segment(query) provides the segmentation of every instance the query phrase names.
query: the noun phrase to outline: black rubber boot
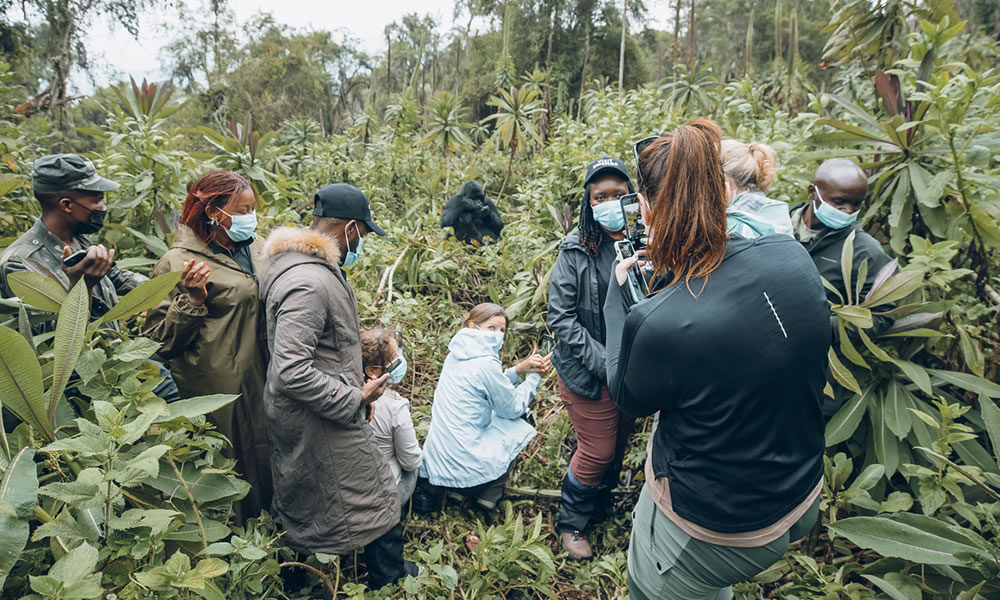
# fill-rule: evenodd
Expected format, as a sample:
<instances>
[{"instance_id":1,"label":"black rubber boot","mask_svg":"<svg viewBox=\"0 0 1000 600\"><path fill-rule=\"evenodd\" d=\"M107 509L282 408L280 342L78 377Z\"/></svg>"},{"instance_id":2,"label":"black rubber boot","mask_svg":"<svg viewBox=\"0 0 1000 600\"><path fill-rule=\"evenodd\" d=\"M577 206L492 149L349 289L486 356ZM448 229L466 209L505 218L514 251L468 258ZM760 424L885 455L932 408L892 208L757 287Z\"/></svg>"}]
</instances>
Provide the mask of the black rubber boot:
<instances>
[{"instance_id":1,"label":"black rubber boot","mask_svg":"<svg viewBox=\"0 0 1000 600\"><path fill-rule=\"evenodd\" d=\"M568 469L567 474L564 478L561 490L561 505L556 517L557 523L557 530L561 532L584 531L594 515L597 505L600 488L596 487L585 486L577 480Z\"/></svg>"}]
</instances>

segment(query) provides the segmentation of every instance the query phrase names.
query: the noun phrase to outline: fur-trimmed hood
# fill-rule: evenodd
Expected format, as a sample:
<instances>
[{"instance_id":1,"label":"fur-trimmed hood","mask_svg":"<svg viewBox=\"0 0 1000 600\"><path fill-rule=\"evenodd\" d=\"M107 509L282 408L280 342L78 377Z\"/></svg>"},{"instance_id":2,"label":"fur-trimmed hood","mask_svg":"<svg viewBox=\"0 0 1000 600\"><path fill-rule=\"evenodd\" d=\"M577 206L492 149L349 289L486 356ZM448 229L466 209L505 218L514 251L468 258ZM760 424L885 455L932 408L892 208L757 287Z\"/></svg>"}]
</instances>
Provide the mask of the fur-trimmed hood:
<instances>
[{"instance_id":1,"label":"fur-trimmed hood","mask_svg":"<svg viewBox=\"0 0 1000 600\"><path fill-rule=\"evenodd\" d=\"M282 253L296 252L319 258L335 266L339 266L341 254L337 241L331 237L311 229L304 229L289 227L280 227L272 232L268 237L264 247L264 255L268 260Z\"/></svg>"},{"instance_id":2,"label":"fur-trimmed hood","mask_svg":"<svg viewBox=\"0 0 1000 600\"><path fill-rule=\"evenodd\" d=\"M333 238L313 230L284 227L275 230L268 236L263 248L262 266L259 276L261 298L266 299L276 280L286 272L297 267L313 266L313 268L300 276L309 278L322 277L321 273L330 273L330 281L339 280L342 285L347 285L340 267L340 253L337 241Z\"/></svg>"}]
</instances>

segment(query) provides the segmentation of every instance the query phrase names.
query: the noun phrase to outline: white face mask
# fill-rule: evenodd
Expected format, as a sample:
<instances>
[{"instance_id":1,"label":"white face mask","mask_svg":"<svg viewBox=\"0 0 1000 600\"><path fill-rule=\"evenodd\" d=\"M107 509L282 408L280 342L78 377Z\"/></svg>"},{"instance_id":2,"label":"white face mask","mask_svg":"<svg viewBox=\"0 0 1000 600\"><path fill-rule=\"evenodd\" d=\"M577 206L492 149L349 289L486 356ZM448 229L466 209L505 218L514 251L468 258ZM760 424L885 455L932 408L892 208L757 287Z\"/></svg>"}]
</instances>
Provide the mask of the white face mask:
<instances>
[{"instance_id":1,"label":"white face mask","mask_svg":"<svg viewBox=\"0 0 1000 600\"><path fill-rule=\"evenodd\" d=\"M473 325L479 334L483 337L485 342L491 345L492 349L496 352L499 353L504 343L504 332L483 330L477 325Z\"/></svg>"}]
</instances>

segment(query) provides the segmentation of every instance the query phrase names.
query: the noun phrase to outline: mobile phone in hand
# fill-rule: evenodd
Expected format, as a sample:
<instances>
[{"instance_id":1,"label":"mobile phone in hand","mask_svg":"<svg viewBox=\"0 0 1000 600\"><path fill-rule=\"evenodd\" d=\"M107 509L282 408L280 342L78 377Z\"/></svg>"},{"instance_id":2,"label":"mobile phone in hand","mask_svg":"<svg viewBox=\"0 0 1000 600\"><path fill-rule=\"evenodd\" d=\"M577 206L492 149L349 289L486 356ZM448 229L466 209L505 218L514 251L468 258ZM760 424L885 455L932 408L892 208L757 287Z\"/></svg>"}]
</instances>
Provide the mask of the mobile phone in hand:
<instances>
[{"instance_id":1,"label":"mobile phone in hand","mask_svg":"<svg viewBox=\"0 0 1000 600\"><path fill-rule=\"evenodd\" d=\"M646 280L638 263L628 269L626 285L633 303L638 303L649 294L649 290ZM618 260L621 261L635 255L635 250L630 239L616 241L614 244Z\"/></svg>"},{"instance_id":2,"label":"mobile phone in hand","mask_svg":"<svg viewBox=\"0 0 1000 600\"><path fill-rule=\"evenodd\" d=\"M390 364L385 367L386 372L390 372L394 370L402 361L402 357L397 357L397 358L390 363Z\"/></svg>"},{"instance_id":3,"label":"mobile phone in hand","mask_svg":"<svg viewBox=\"0 0 1000 600\"><path fill-rule=\"evenodd\" d=\"M539 350L541 355L546 356L550 354L553 350L555 345L555 337L547 333L542 335L539 346Z\"/></svg>"},{"instance_id":4,"label":"mobile phone in hand","mask_svg":"<svg viewBox=\"0 0 1000 600\"><path fill-rule=\"evenodd\" d=\"M74 252L68 256L63 259L63 265L67 267L72 267L78 264L87 254L87 249L81 249Z\"/></svg>"}]
</instances>

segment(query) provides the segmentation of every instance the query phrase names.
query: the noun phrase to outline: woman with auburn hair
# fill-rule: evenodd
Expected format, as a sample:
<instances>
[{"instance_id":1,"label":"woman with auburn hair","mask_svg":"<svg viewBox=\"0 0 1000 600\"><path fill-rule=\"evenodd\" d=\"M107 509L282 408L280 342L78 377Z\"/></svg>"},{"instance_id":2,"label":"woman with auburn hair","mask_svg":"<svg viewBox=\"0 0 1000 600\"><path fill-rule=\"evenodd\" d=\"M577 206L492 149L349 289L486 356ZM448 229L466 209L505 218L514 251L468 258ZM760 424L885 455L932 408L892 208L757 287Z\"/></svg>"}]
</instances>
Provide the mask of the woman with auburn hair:
<instances>
[{"instance_id":1,"label":"woman with auburn hair","mask_svg":"<svg viewBox=\"0 0 1000 600\"><path fill-rule=\"evenodd\" d=\"M777 154L770 145L754 142L748 144L730 139L721 141L721 159L731 195L727 212L727 228L729 233L746 237L758 237L777 233L794 237L788 203L768 198L766 193L776 181L777 171Z\"/></svg>"},{"instance_id":2,"label":"woman with auburn hair","mask_svg":"<svg viewBox=\"0 0 1000 600\"><path fill-rule=\"evenodd\" d=\"M508 318L502 306L483 302L472 309L451 341L434 396L430 428L425 441L420 475L433 485L445 488L449 496L457 499L470 498L487 511L493 509L502 497L505 483L519 453L536 434L534 427L521 418L527 411L541 378L539 374L548 370L551 359L536 354L504 371L500 359Z\"/></svg>"},{"instance_id":3,"label":"woman with auburn hair","mask_svg":"<svg viewBox=\"0 0 1000 600\"><path fill-rule=\"evenodd\" d=\"M268 441L262 401L266 363L259 307L257 275L263 240L253 235L256 228L255 195L250 183L241 175L228 171L216 171L205 174L191 185L171 247L153 269L152 275L181 270L182 278L166 299L147 313L144 334L162 344L158 354L168 361L182 398L213 394L239 394L237 400L209 415L216 428L232 442L236 469L252 486L246 497L235 506L240 523L270 507L272 490Z\"/></svg>"},{"instance_id":4,"label":"woman with auburn hair","mask_svg":"<svg viewBox=\"0 0 1000 600\"><path fill-rule=\"evenodd\" d=\"M790 236L726 237L727 188L720 156L720 130L713 121L697 120L651 141L638 155L640 210L650 233L646 257L655 274L650 295L633 305L622 289L634 257L617 264L604 307L608 333L606 370L611 394L623 412L638 417L659 414L647 449L646 481L634 512L628 563L630 597L634 599L730 599L732 585L760 573L781 557L789 542L806 534L816 520L823 481L824 421L820 410L829 344L829 311L821 281L807 253Z\"/></svg>"}]
</instances>

